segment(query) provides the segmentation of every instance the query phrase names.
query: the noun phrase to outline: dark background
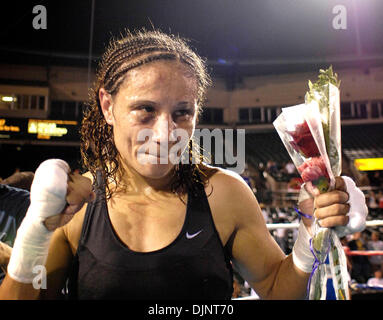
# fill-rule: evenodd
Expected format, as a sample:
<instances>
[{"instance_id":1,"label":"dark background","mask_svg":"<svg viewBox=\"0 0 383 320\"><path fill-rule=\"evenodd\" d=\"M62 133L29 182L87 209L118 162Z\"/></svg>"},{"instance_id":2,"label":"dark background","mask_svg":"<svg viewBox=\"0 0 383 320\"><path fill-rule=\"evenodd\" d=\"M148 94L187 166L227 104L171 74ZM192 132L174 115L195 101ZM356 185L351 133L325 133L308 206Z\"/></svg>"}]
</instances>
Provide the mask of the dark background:
<instances>
[{"instance_id":1,"label":"dark background","mask_svg":"<svg viewBox=\"0 0 383 320\"><path fill-rule=\"evenodd\" d=\"M253 74L287 72L306 70L311 66L315 71L318 65L337 61L339 65L352 64L363 67L382 62L383 46L383 1L379 0L219 0L147 0L133 1L111 0L105 1L95 0L92 50L94 63L102 52L112 36L117 36L126 28L132 29L144 27L148 29L159 28L163 31L178 34L189 39L199 54L207 58L214 72L224 72L220 67L238 63L242 67L241 71ZM0 34L0 57L2 61L48 63L56 63L62 58L73 58L70 64L87 64L88 59L92 5L92 0L66 1L33 1L14 1L1 5ZM35 30L32 26L33 17L32 8L39 3L47 8L48 30ZM332 21L336 15L331 12L336 5L344 5L347 10L347 30L335 30L332 26Z\"/></svg>"}]
</instances>

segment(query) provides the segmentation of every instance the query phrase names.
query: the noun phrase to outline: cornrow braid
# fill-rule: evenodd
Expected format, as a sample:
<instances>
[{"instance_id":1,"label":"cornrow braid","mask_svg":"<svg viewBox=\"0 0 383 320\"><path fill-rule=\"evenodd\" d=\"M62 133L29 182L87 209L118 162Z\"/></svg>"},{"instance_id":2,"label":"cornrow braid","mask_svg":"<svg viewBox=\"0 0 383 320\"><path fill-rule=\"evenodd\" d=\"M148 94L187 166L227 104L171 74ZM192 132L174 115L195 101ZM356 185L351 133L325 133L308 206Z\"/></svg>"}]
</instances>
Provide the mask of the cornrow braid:
<instances>
[{"instance_id":1,"label":"cornrow braid","mask_svg":"<svg viewBox=\"0 0 383 320\"><path fill-rule=\"evenodd\" d=\"M129 53L123 53L125 52L119 50L119 54L115 56L115 60L106 67L105 73L102 77L107 80L111 73L112 74L116 72L116 71L120 66L122 61L127 61L132 57L140 55L143 55L144 53L148 53L156 51L159 51L158 47L152 47L135 48L128 52Z\"/></svg>"},{"instance_id":2,"label":"cornrow braid","mask_svg":"<svg viewBox=\"0 0 383 320\"><path fill-rule=\"evenodd\" d=\"M112 127L106 121L103 115L99 99L99 89L104 88L111 96L116 95L129 71L140 66L160 60L173 60L182 62L188 67L198 83L197 101L200 111L205 99L206 91L211 82L210 78L206 69L205 61L189 48L185 40L177 36L165 34L160 31L150 31L143 30L134 32L128 31L118 39L112 39L98 66L95 83L90 91L89 100L85 106L80 134L81 146L80 150L84 167L90 172L96 182L97 171L100 171L106 182L118 182L123 173L120 164L120 155L115 145ZM175 176L171 187L172 191L180 196L189 190L193 191L195 184L192 182L207 184L209 176L217 170L204 165L202 161L194 164L190 161L189 164L179 164L175 166ZM199 151L199 147L191 140L188 150L190 160L194 156L203 159ZM112 192L109 187L109 183L106 183L107 198L111 198Z\"/></svg>"},{"instance_id":3,"label":"cornrow braid","mask_svg":"<svg viewBox=\"0 0 383 320\"><path fill-rule=\"evenodd\" d=\"M121 67L120 70L116 71L113 76L111 76L110 80L106 83L104 88L111 94L115 94L120 86L124 79L123 77L128 71L132 69L148 63L151 62L158 60L176 60L176 56L174 54L170 53L161 53L163 54L151 55L146 57L140 60L138 60L130 64ZM108 86L111 85L111 87Z\"/></svg>"},{"instance_id":4,"label":"cornrow braid","mask_svg":"<svg viewBox=\"0 0 383 320\"><path fill-rule=\"evenodd\" d=\"M114 61L116 57L122 52L132 52L152 46L156 48L164 48L165 50L166 45L162 44L158 41L154 41L153 37L148 37L149 33L145 34L138 33L136 37L134 34L128 32L126 36L124 36L119 40L112 41L110 46L108 50L104 53L103 63L108 64L112 61Z\"/></svg>"}]
</instances>

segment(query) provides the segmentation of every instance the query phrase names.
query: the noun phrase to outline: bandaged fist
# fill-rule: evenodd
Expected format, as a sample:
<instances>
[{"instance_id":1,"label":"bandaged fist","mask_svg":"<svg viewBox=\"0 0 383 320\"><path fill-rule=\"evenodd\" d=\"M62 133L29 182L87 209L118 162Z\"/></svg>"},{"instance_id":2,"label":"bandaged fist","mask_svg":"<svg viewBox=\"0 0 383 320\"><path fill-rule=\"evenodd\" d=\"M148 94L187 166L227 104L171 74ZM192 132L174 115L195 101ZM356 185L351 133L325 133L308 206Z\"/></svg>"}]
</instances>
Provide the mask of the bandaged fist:
<instances>
[{"instance_id":1,"label":"bandaged fist","mask_svg":"<svg viewBox=\"0 0 383 320\"><path fill-rule=\"evenodd\" d=\"M79 211L83 206L87 202L93 201L95 197L92 187L91 180L76 173L72 174L68 165L65 161L58 159L52 159L42 162L36 172L31 188L31 207L33 207L31 214L36 215L36 218L42 219L45 226L50 232L70 221L75 213Z\"/></svg>"}]
</instances>

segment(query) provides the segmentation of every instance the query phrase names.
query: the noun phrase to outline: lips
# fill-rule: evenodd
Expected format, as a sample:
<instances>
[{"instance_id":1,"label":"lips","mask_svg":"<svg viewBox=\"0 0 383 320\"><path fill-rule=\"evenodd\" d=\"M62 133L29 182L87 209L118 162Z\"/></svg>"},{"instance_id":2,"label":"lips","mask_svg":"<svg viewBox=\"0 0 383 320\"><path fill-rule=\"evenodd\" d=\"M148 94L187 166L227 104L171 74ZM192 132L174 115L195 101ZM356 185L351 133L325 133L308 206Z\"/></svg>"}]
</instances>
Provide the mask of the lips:
<instances>
[{"instance_id":1,"label":"lips","mask_svg":"<svg viewBox=\"0 0 383 320\"><path fill-rule=\"evenodd\" d=\"M156 155L148 153L142 152L141 153L137 153L137 158L136 158L139 163L143 165L152 164L159 164L168 163L168 157L159 157Z\"/></svg>"},{"instance_id":2,"label":"lips","mask_svg":"<svg viewBox=\"0 0 383 320\"><path fill-rule=\"evenodd\" d=\"M165 157L163 156L157 155L159 154L145 153L145 155L151 156L159 158L165 158L169 157L166 155Z\"/></svg>"},{"instance_id":3,"label":"lips","mask_svg":"<svg viewBox=\"0 0 383 320\"><path fill-rule=\"evenodd\" d=\"M156 153L155 153L148 151L142 151L137 152L137 160L142 164L166 164L171 163L176 164L179 162L180 156L178 156L176 152L172 151L168 150L170 151L162 151L162 155L160 152Z\"/></svg>"},{"instance_id":4,"label":"lips","mask_svg":"<svg viewBox=\"0 0 383 320\"><path fill-rule=\"evenodd\" d=\"M168 159L169 157L169 153L157 153L159 154L147 152L141 154L145 156L146 157L150 157L158 159Z\"/></svg>"}]
</instances>

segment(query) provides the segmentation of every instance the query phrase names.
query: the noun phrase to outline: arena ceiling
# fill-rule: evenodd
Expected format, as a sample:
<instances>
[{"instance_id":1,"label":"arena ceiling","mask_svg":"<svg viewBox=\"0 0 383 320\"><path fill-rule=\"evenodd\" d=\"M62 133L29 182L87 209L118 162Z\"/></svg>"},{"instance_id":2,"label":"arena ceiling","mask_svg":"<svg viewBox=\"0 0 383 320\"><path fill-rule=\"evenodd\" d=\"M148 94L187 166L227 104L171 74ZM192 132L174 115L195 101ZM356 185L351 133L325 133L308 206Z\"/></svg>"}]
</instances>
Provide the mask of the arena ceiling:
<instances>
[{"instance_id":1,"label":"arena ceiling","mask_svg":"<svg viewBox=\"0 0 383 320\"><path fill-rule=\"evenodd\" d=\"M181 0L121 0L41 1L33 0L28 2L14 1L2 6L0 58L3 62L26 63L61 63L75 65L80 64L87 65L90 51L92 56L92 62L97 60L111 36L118 36L125 28L132 29L144 27L148 29L156 28L188 38L199 54L207 58L211 67L218 73L237 72L255 74L290 72L314 69L331 64L335 67L354 66L365 68L383 64L383 1L379 0ZM36 5L44 5L47 10L47 30L35 30L32 25L32 20L37 15L32 13L32 8ZM93 29L91 27L93 11Z\"/></svg>"}]
</instances>

